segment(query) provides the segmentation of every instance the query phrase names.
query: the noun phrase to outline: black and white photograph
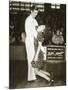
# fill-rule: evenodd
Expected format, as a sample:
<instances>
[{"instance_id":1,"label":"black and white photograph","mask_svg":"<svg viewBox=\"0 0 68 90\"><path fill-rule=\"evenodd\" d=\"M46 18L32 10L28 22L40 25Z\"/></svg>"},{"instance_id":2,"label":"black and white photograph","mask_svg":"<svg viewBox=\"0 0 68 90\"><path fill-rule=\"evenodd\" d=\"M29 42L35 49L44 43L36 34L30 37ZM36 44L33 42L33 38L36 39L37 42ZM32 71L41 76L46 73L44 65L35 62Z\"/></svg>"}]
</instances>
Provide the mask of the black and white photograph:
<instances>
[{"instance_id":1,"label":"black and white photograph","mask_svg":"<svg viewBox=\"0 0 68 90\"><path fill-rule=\"evenodd\" d=\"M29 0L25 1L21 0L22 1L16 0L9 0L9 88L12 89L29 88L46 87L65 86L66 86L66 4L60 3L55 3L37 2L30 2Z\"/></svg>"}]
</instances>

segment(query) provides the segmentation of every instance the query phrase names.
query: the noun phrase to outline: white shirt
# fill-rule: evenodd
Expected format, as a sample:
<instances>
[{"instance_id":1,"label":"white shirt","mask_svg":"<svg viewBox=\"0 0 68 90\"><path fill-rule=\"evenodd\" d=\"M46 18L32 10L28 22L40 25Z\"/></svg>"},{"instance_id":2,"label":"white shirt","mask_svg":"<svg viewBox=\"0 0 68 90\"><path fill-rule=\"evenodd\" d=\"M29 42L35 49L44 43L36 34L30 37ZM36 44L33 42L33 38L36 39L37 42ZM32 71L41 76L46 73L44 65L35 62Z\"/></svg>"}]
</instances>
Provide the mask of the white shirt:
<instances>
[{"instance_id":1,"label":"white shirt","mask_svg":"<svg viewBox=\"0 0 68 90\"><path fill-rule=\"evenodd\" d=\"M36 28L38 25L38 23L35 18L34 19L31 15L29 16L28 16L25 22L25 27L26 37L30 39L38 38L37 37L37 32Z\"/></svg>"}]
</instances>

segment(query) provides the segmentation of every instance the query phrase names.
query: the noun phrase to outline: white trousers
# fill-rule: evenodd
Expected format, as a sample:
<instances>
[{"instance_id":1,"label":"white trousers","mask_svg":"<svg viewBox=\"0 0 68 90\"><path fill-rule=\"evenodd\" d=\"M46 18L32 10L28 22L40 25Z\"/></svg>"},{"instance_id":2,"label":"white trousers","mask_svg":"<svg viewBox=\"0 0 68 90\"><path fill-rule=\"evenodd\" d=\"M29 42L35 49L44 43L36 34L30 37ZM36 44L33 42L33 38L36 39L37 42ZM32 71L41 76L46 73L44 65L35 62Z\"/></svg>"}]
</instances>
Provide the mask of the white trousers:
<instances>
[{"instance_id":1,"label":"white trousers","mask_svg":"<svg viewBox=\"0 0 68 90\"><path fill-rule=\"evenodd\" d=\"M33 39L26 38L25 43L27 55L28 65L28 81L36 80L36 77L34 69L31 64L31 63L33 59L35 54L34 41Z\"/></svg>"}]
</instances>

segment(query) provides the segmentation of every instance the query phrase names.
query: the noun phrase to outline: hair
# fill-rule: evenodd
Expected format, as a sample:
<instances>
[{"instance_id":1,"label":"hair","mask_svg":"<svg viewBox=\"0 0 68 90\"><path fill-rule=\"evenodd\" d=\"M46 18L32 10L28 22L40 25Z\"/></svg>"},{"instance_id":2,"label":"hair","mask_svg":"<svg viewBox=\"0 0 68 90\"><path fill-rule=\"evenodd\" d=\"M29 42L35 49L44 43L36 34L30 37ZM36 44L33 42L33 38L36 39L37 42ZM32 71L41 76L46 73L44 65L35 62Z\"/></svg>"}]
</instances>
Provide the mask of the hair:
<instances>
[{"instance_id":1,"label":"hair","mask_svg":"<svg viewBox=\"0 0 68 90\"><path fill-rule=\"evenodd\" d=\"M31 7L31 11L38 10L39 12L39 10L36 5L34 5Z\"/></svg>"}]
</instances>

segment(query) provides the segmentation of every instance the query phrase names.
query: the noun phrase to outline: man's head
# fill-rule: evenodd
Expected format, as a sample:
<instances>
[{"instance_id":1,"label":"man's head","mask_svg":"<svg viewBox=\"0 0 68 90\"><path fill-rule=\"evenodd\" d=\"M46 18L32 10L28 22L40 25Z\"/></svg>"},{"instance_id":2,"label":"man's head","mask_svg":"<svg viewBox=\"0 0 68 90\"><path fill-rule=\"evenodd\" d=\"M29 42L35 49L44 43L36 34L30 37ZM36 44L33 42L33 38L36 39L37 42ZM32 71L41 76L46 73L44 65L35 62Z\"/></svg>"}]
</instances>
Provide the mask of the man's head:
<instances>
[{"instance_id":1,"label":"man's head","mask_svg":"<svg viewBox=\"0 0 68 90\"><path fill-rule=\"evenodd\" d=\"M37 15L39 11L36 5L33 5L31 8L31 15L35 18Z\"/></svg>"}]
</instances>

